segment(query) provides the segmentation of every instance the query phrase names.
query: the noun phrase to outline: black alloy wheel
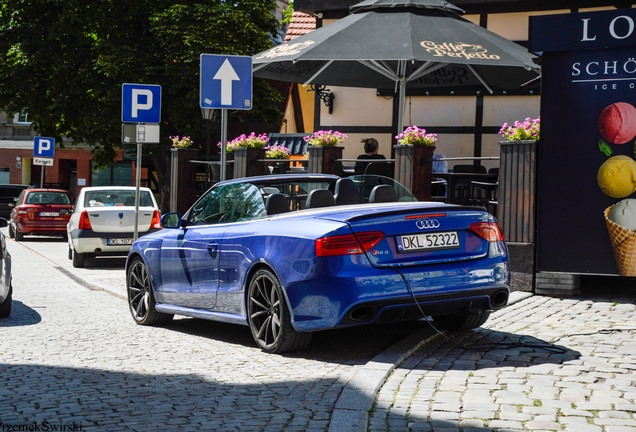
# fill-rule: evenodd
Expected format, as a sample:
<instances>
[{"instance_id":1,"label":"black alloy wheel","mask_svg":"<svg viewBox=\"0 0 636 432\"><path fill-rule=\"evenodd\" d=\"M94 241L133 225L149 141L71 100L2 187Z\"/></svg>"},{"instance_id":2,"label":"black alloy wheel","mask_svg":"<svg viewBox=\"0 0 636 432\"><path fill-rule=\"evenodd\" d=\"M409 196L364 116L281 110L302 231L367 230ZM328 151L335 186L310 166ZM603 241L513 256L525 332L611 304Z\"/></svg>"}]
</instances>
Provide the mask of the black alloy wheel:
<instances>
[{"instance_id":1,"label":"black alloy wheel","mask_svg":"<svg viewBox=\"0 0 636 432\"><path fill-rule=\"evenodd\" d=\"M128 302L131 314L136 323L142 325L158 325L166 323L173 319L174 315L161 313L155 310L155 301L148 271L146 265L140 257L135 257L128 268L126 277Z\"/></svg>"},{"instance_id":2,"label":"black alloy wheel","mask_svg":"<svg viewBox=\"0 0 636 432\"><path fill-rule=\"evenodd\" d=\"M271 353L282 353L300 350L307 347L313 334L307 332L299 333L292 326L289 312L281 285L277 277L269 269L260 269L255 273L250 282L248 292L248 314L250 327L254 340L263 351Z\"/></svg>"}]
</instances>

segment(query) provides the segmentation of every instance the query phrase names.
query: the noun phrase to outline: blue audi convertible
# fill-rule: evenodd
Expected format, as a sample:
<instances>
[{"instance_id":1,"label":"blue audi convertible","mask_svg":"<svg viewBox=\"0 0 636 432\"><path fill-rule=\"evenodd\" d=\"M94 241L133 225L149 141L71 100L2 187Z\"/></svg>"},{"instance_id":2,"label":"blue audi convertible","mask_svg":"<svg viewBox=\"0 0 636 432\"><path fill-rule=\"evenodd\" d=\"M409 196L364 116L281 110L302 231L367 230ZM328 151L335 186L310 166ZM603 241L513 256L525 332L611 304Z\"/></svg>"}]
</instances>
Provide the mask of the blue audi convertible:
<instances>
[{"instance_id":1,"label":"blue audi convertible","mask_svg":"<svg viewBox=\"0 0 636 432\"><path fill-rule=\"evenodd\" d=\"M352 326L431 318L438 327L459 331L482 326L493 311L504 307L508 303L510 275L508 253L503 234L494 217L482 208L418 201L399 183L382 176L355 176L343 178L324 174L285 174L244 178L220 182L207 191L185 214L169 213L162 216L163 230L138 238L129 253L126 265L128 303L134 320L141 325L161 325L171 320L175 314L249 326L257 345L266 352L282 353L306 348L314 331Z\"/></svg>"}]
</instances>

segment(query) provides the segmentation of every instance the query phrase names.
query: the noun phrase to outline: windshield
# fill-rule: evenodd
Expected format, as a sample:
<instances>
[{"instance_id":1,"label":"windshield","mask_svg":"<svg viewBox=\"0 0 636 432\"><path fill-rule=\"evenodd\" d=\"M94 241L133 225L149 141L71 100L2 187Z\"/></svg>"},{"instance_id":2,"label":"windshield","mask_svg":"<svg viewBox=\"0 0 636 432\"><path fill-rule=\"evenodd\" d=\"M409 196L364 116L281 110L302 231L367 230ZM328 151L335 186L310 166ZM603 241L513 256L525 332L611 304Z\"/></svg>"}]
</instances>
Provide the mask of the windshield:
<instances>
[{"instance_id":1,"label":"windshield","mask_svg":"<svg viewBox=\"0 0 636 432\"><path fill-rule=\"evenodd\" d=\"M26 199L26 204L62 204L67 205L72 203L68 194L61 192L32 192L34 193L29 193Z\"/></svg>"}]
</instances>

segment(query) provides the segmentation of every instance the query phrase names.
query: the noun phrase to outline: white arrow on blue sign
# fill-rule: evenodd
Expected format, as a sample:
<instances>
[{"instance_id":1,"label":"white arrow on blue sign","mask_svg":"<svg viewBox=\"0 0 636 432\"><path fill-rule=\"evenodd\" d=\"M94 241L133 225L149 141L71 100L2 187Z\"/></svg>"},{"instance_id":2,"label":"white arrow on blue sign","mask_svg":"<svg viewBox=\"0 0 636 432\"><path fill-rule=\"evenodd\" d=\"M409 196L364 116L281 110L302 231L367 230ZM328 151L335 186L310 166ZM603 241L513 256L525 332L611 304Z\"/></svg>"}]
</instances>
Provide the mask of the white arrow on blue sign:
<instances>
[{"instance_id":1,"label":"white arrow on blue sign","mask_svg":"<svg viewBox=\"0 0 636 432\"><path fill-rule=\"evenodd\" d=\"M54 158L55 144L55 140L54 138L38 136L34 138L34 157Z\"/></svg>"},{"instance_id":2,"label":"white arrow on blue sign","mask_svg":"<svg viewBox=\"0 0 636 432\"><path fill-rule=\"evenodd\" d=\"M124 83L122 86L122 122L127 123L161 123L161 86L157 85L149 85Z\"/></svg>"},{"instance_id":3,"label":"white arrow on blue sign","mask_svg":"<svg viewBox=\"0 0 636 432\"><path fill-rule=\"evenodd\" d=\"M248 56L202 54L200 60L200 108L247 110L252 109L252 58Z\"/></svg>"}]
</instances>

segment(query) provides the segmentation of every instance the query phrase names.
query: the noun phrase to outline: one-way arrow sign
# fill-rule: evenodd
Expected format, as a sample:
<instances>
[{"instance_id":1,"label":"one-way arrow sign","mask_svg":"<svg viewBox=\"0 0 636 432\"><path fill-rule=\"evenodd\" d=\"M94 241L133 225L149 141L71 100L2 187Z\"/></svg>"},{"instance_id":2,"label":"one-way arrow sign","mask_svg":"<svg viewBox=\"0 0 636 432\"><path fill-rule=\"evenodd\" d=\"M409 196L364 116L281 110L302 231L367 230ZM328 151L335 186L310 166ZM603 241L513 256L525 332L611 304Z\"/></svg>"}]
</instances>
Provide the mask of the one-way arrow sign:
<instances>
[{"instance_id":1,"label":"one-way arrow sign","mask_svg":"<svg viewBox=\"0 0 636 432\"><path fill-rule=\"evenodd\" d=\"M217 72L214 77L215 80L221 80L221 106L228 106L232 105L233 98L232 97L232 81L240 81L239 77L231 65L229 61L226 58L222 65Z\"/></svg>"},{"instance_id":2,"label":"one-way arrow sign","mask_svg":"<svg viewBox=\"0 0 636 432\"><path fill-rule=\"evenodd\" d=\"M252 58L248 56L237 56L201 54L200 103L201 108L248 110L252 108Z\"/></svg>"}]
</instances>

